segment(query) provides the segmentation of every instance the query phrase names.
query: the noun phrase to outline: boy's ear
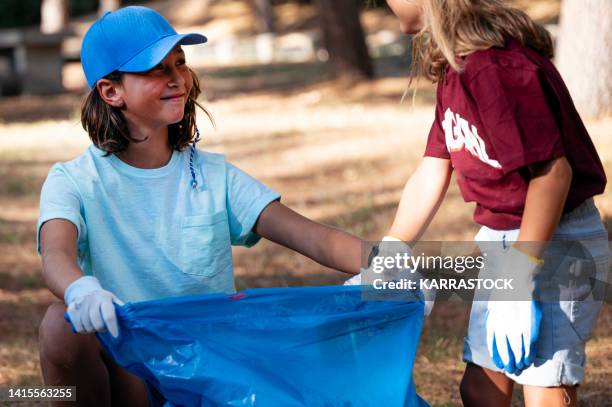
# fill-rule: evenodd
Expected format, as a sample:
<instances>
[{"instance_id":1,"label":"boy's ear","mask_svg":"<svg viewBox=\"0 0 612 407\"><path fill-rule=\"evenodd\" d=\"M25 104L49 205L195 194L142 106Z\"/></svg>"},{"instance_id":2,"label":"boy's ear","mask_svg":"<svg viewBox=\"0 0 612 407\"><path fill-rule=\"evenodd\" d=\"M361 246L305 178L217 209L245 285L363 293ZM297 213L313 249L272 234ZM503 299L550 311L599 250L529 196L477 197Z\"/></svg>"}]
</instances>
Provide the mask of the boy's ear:
<instances>
[{"instance_id":1,"label":"boy's ear","mask_svg":"<svg viewBox=\"0 0 612 407\"><path fill-rule=\"evenodd\" d=\"M103 101L110 105L114 107L120 108L124 107L125 103L123 99L120 84L107 79L100 79L96 84L97 90Z\"/></svg>"}]
</instances>

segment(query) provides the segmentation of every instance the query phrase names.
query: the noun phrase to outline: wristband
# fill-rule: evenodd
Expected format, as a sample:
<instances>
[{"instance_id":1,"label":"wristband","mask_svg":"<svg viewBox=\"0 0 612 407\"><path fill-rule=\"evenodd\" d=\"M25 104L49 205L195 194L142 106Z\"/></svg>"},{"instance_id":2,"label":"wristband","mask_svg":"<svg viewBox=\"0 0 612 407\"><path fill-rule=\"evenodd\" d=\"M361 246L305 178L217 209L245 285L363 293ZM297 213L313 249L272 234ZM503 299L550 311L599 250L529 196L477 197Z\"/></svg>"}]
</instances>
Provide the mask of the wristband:
<instances>
[{"instance_id":1,"label":"wristband","mask_svg":"<svg viewBox=\"0 0 612 407\"><path fill-rule=\"evenodd\" d=\"M517 247L516 243L513 243L511 247L518 252L524 255L525 256L534 263L540 266L544 264L544 260L541 258L533 256L525 252Z\"/></svg>"}]
</instances>

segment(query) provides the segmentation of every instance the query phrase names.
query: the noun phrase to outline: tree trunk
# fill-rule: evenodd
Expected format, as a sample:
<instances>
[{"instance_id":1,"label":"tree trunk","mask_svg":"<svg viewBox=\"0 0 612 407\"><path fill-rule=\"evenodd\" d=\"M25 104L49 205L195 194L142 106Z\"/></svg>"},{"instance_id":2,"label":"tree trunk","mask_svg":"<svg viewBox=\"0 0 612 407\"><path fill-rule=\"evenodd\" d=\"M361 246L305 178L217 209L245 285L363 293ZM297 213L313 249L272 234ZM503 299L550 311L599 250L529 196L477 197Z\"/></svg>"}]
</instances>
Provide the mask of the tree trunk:
<instances>
[{"instance_id":1,"label":"tree trunk","mask_svg":"<svg viewBox=\"0 0 612 407\"><path fill-rule=\"evenodd\" d=\"M323 40L329 56L329 65L331 75L336 78L352 78L356 77L367 78L373 78L373 69L359 17L358 5L361 0L318 0L323 36Z\"/></svg>"},{"instance_id":2,"label":"tree trunk","mask_svg":"<svg viewBox=\"0 0 612 407\"><path fill-rule=\"evenodd\" d=\"M556 64L568 87L578 110L584 118L596 118L612 113L612 76L609 71L612 64L612 8L610 0L563 0L558 38L557 43Z\"/></svg>"},{"instance_id":3,"label":"tree trunk","mask_svg":"<svg viewBox=\"0 0 612 407\"><path fill-rule=\"evenodd\" d=\"M251 5L257 17L258 26L256 30L260 33L256 36L255 46L257 61L262 64L268 64L274 61L274 47L275 39L274 30L275 32L273 11L271 3L271 0L251 0Z\"/></svg>"},{"instance_id":4,"label":"tree trunk","mask_svg":"<svg viewBox=\"0 0 612 407\"><path fill-rule=\"evenodd\" d=\"M121 1L119 0L99 0L99 4L98 13L100 15L102 15L108 11L112 11L117 9L121 6Z\"/></svg>"},{"instance_id":5,"label":"tree trunk","mask_svg":"<svg viewBox=\"0 0 612 407\"><path fill-rule=\"evenodd\" d=\"M259 32L270 33L275 31L274 23L273 10L271 4L271 0L252 0L252 5L258 18L257 19L259 23Z\"/></svg>"},{"instance_id":6,"label":"tree trunk","mask_svg":"<svg viewBox=\"0 0 612 407\"><path fill-rule=\"evenodd\" d=\"M49 34L57 33L63 31L67 26L69 17L68 8L68 0L42 0L41 7L41 20L40 29L42 33Z\"/></svg>"}]
</instances>

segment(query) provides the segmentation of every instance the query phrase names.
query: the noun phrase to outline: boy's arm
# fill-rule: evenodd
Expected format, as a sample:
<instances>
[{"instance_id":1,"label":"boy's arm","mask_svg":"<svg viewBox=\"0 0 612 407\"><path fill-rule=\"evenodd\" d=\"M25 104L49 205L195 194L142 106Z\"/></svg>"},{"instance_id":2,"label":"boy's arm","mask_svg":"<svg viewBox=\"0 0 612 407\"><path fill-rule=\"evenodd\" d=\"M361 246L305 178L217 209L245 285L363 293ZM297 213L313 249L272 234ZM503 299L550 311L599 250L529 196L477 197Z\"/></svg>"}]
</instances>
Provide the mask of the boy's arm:
<instances>
[{"instance_id":1,"label":"boy's arm","mask_svg":"<svg viewBox=\"0 0 612 407\"><path fill-rule=\"evenodd\" d=\"M529 166L532 176L528 189L518 240L516 245L519 250L534 257L539 258L543 253L545 242L551 239L562 215L572 178L572 169L565 156L557 159ZM521 245L520 242L534 242Z\"/></svg>"},{"instance_id":2,"label":"boy's arm","mask_svg":"<svg viewBox=\"0 0 612 407\"><path fill-rule=\"evenodd\" d=\"M77 230L74 224L67 220L59 219L52 219L42 224L40 232L40 239L43 277L47 286L54 295L63 301L66 288L74 281L84 275L77 264Z\"/></svg>"},{"instance_id":3,"label":"boy's arm","mask_svg":"<svg viewBox=\"0 0 612 407\"><path fill-rule=\"evenodd\" d=\"M360 270L361 260L362 240L352 235L332 227L315 222L299 214L277 201L272 201L262 212L254 228L255 232L261 236L300 253L323 265L346 273L357 274Z\"/></svg>"},{"instance_id":4,"label":"boy's arm","mask_svg":"<svg viewBox=\"0 0 612 407\"><path fill-rule=\"evenodd\" d=\"M394 221L388 235L406 242L414 242L418 240L427 228L441 204L450 183L452 168L450 160L431 157L424 157L414 173L410 177L405 186Z\"/></svg>"},{"instance_id":5,"label":"boy's arm","mask_svg":"<svg viewBox=\"0 0 612 407\"><path fill-rule=\"evenodd\" d=\"M104 290L97 279L92 276L84 276L77 263L77 229L70 221L61 219L52 219L42 224L40 232L41 252L43 268L43 276L46 283L52 293L65 302L72 327L75 332L86 333L108 330L116 338L119 330L113 302L122 305L122 301L108 291Z\"/></svg>"}]
</instances>

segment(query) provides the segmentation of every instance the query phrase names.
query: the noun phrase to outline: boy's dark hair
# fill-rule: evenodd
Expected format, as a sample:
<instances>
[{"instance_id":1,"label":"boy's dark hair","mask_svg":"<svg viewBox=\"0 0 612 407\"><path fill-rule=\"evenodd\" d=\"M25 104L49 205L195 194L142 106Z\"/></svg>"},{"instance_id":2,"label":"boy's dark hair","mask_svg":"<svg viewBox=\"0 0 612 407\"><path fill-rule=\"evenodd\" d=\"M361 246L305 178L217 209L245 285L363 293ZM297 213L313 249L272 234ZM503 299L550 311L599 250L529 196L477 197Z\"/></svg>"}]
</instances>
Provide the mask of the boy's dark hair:
<instances>
[{"instance_id":1,"label":"boy's dark hair","mask_svg":"<svg viewBox=\"0 0 612 407\"><path fill-rule=\"evenodd\" d=\"M87 95L81 109L81 123L95 146L109 154L116 153L126 150L130 142L141 142L130 137L126 121L120 108L114 107L106 103L101 97L96 86ZM196 101L201 92L199 81L194 71L189 68L193 81L193 85L184 109L183 119L179 122L168 126L168 138L170 146L173 150L184 150L194 138L196 123L196 106L203 110L214 125L212 115ZM103 78L116 82L121 82L123 75L120 71L114 71Z\"/></svg>"}]
</instances>

